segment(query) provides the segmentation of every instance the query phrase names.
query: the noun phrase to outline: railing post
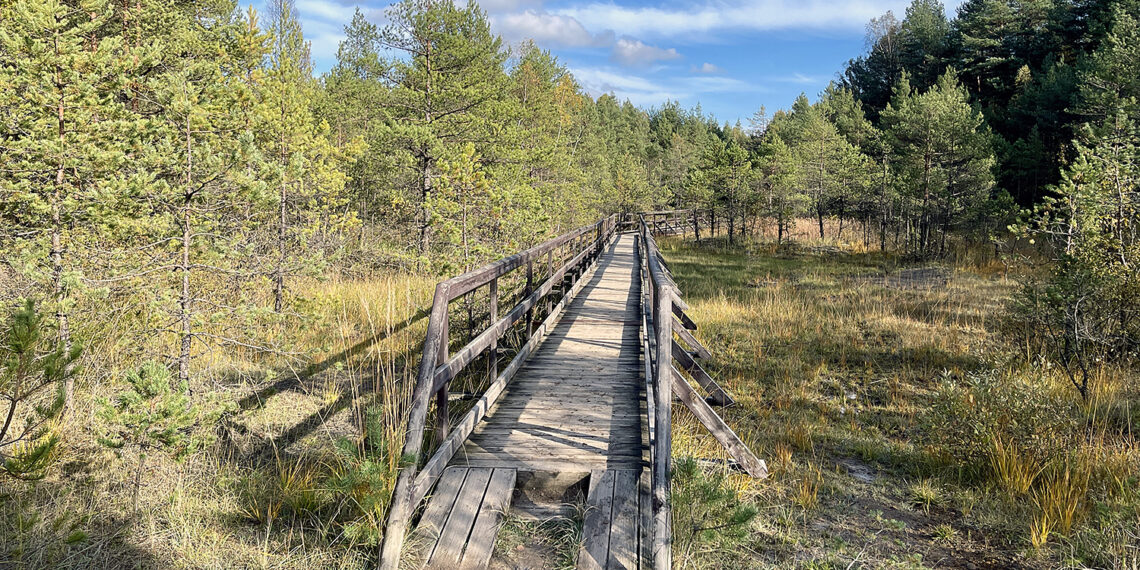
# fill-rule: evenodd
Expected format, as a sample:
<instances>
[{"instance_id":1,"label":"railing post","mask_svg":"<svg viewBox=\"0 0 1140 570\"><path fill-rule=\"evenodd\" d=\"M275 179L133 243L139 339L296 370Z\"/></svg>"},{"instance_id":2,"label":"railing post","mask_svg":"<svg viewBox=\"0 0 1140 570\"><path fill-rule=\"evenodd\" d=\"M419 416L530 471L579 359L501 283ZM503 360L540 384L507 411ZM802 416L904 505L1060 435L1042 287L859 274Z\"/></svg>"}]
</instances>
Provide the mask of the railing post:
<instances>
[{"instance_id":1,"label":"railing post","mask_svg":"<svg viewBox=\"0 0 1140 570\"><path fill-rule=\"evenodd\" d=\"M672 293L667 286L656 284L654 325L656 336L656 349L657 357L655 365L656 387L656 402L654 455L655 459L654 482L655 529L654 551L655 567L665 569L671 568L671 509L669 499L669 479L671 468L671 443L672 361L670 350L672 343Z\"/></svg>"},{"instance_id":2,"label":"railing post","mask_svg":"<svg viewBox=\"0 0 1140 570\"><path fill-rule=\"evenodd\" d=\"M547 279L553 279L554 271L553 248L548 253L547 265L548 265ZM549 315L553 308L553 300L552 296L548 294L545 301L545 307L546 315ZM563 289L560 283L559 290ZM551 282L552 290L554 284ZM572 243L576 240L571 240ZM572 245L569 247L573 248Z\"/></svg>"},{"instance_id":3,"label":"railing post","mask_svg":"<svg viewBox=\"0 0 1140 570\"><path fill-rule=\"evenodd\" d=\"M526 282L524 292L524 298L529 296L534 292L533 283L533 260L528 260L526 268ZM534 310L533 312L533 306L526 312L526 341L530 339L533 333Z\"/></svg>"},{"instance_id":4,"label":"railing post","mask_svg":"<svg viewBox=\"0 0 1140 570\"><path fill-rule=\"evenodd\" d=\"M489 301L490 321L493 325L499 318L498 311L499 298L498 283L498 277L494 277L489 284ZM498 346L498 339L497 337L492 340L491 346L488 351L488 372L492 383L498 376L498 356L497 352Z\"/></svg>"},{"instance_id":5,"label":"railing post","mask_svg":"<svg viewBox=\"0 0 1140 570\"><path fill-rule=\"evenodd\" d=\"M435 443L440 444L445 440L450 430L449 405L449 382L443 385L436 393L436 426L434 434ZM436 363L441 364L446 364L449 358L449 315L445 308L441 329L441 338Z\"/></svg>"}]
</instances>

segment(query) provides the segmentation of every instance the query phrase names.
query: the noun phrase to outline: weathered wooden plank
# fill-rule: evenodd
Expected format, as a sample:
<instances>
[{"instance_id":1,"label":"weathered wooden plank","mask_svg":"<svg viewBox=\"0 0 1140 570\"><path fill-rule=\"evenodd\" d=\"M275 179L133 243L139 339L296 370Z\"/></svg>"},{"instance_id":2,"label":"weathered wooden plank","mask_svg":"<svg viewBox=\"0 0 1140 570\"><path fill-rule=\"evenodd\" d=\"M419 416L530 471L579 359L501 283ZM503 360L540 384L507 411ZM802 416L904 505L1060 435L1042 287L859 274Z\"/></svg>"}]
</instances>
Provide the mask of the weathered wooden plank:
<instances>
[{"instance_id":1,"label":"weathered wooden plank","mask_svg":"<svg viewBox=\"0 0 1140 570\"><path fill-rule=\"evenodd\" d=\"M420 521L419 527L421 531L434 538L438 537L455 502L464 480L468 472L467 468L453 467L447 469L441 477Z\"/></svg>"},{"instance_id":2,"label":"weathered wooden plank","mask_svg":"<svg viewBox=\"0 0 1140 570\"><path fill-rule=\"evenodd\" d=\"M608 560L610 531L616 479L614 470L592 471L591 473L582 533L583 543L578 553L577 569L604 569Z\"/></svg>"},{"instance_id":3,"label":"weathered wooden plank","mask_svg":"<svg viewBox=\"0 0 1140 570\"><path fill-rule=\"evenodd\" d=\"M482 502L460 565L461 569L485 569L490 560L503 515L510 505L516 480L517 470L505 468L496 468L493 472Z\"/></svg>"},{"instance_id":4,"label":"weathered wooden plank","mask_svg":"<svg viewBox=\"0 0 1140 570\"><path fill-rule=\"evenodd\" d=\"M639 515L638 542L639 546L639 565L641 569L649 570L653 568L653 539L654 535L651 481L651 469L642 469L639 478L639 503L638 507Z\"/></svg>"},{"instance_id":5,"label":"weathered wooden plank","mask_svg":"<svg viewBox=\"0 0 1140 570\"><path fill-rule=\"evenodd\" d=\"M512 468L524 471L577 472L584 472L599 469L637 469L648 465L648 459L620 458L608 458L604 456L596 456L589 458L559 459L547 459L488 457L472 458L460 460L457 464L469 467Z\"/></svg>"},{"instance_id":6,"label":"weathered wooden plank","mask_svg":"<svg viewBox=\"0 0 1140 570\"><path fill-rule=\"evenodd\" d=\"M679 319L685 329L692 330L697 330L697 326L679 307L675 306L672 309L673 315Z\"/></svg>"},{"instance_id":7,"label":"weathered wooden plank","mask_svg":"<svg viewBox=\"0 0 1140 570\"><path fill-rule=\"evenodd\" d=\"M742 469L753 477L762 478L767 476L767 470L764 461L757 458L722 419L695 391L689 384L680 377L680 372L674 368L675 377L672 383L674 393L693 413L705 427L721 444Z\"/></svg>"},{"instance_id":8,"label":"weathered wooden plank","mask_svg":"<svg viewBox=\"0 0 1140 570\"><path fill-rule=\"evenodd\" d=\"M734 404L734 400L723 389L692 357L675 339L672 344L672 356L679 362L683 369L689 372L705 390L709 394L709 398L717 405L726 406ZM684 382L685 380L682 376L678 376L678 380Z\"/></svg>"},{"instance_id":9,"label":"weathered wooden plank","mask_svg":"<svg viewBox=\"0 0 1140 570\"><path fill-rule=\"evenodd\" d=\"M465 479L456 501L428 560L428 567L437 568L454 568L459 565L464 548L470 535L490 480L492 472L491 468L472 468Z\"/></svg>"},{"instance_id":10,"label":"weathered wooden plank","mask_svg":"<svg viewBox=\"0 0 1140 570\"><path fill-rule=\"evenodd\" d=\"M708 359L712 357L711 352L705 347L684 327L682 323L674 317L674 332L691 348L697 352L697 356L703 359Z\"/></svg>"},{"instance_id":11,"label":"weathered wooden plank","mask_svg":"<svg viewBox=\"0 0 1140 570\"><path fill-rule=\"evenodd\" d=\"M613 510L610 533L608 561L606 567L610 569L638 569L638 530L639 526L638 497L638 481L641 470L615 470Z\"/></svg>"}]
</instances>

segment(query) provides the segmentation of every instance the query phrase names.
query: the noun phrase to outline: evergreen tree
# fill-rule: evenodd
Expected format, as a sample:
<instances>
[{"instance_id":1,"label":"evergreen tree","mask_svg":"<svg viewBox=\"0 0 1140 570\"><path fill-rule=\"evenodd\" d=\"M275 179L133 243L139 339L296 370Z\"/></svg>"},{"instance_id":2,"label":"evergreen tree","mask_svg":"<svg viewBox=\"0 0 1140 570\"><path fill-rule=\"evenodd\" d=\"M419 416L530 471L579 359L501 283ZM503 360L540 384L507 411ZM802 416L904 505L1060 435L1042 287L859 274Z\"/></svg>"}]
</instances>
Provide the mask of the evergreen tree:
<instances>
[{"instance_id":1,"label":"evergreen tree","mask_svg":"<svg viewBox=\"0 0 1140 570\"><path fill-rule=\"evenodd\" d=\"M5 227L0 232L0 244L15 248L33 279L48 282L63 351L68 353L72 342L70 317L75 301L73 294L81 284L82 270L70 254L84 241L84 232L118 215L96 201L103 195L113 193L125 183L122 172L132 141L124 137L123 123L130 121L117 91L128 81L129 62L124 59L121 38L111 37L93 41L112 16L112 7L106 0L88 0L75 4L51 0L17 0L0 6L0 97L4 102L4 119L0 124L0 196L0 219ZM73 376L67 375L65 393L68 403L73 398Z\"/></svg>"},{"instance_id":2,"label":"evergreen tree","mask_svg":"<svg viewBox=\"0 0 1140 570\"><path fill-rule=\"evenodd\" d=\"M1086 129L1085 135L1094 142L1088 146L1078 143L1078 154L1072 165L1065 171L1055 194L1046 199L1037 209L1031 223L1021 228L1050 242L1058 254L1050 276L1041 282L1029 282L1017 300L1016 309L1022 320L1048 343L1049 353L1065 371L1082 398L1088 399L1097 363L1134 360L1140 343L1140 256L1140 134L1124 109L1119 109L1096 130Z\"/></svg>"},{"instance_id":3,"label":"evergreen tree","mask_svg":"<svg viewBox=\"0 0 1140 570\"><path fill-rule=\"evenodd\" d=\"M382 133L388 148L399 155L401 167L407 169L403 183L409 191L409 198L418 210L418 252L426 256L431 248L434 215L430 210L437 172L437 163L445 147L460 148L469 142L482 144L478 151L489 161L497 161L499 152L494 143L502 139L496 126L506 106L507 78L504 68L506 55L500 38L492 34L485 14L472 1L464 8L445 0L403 0L387 9L388 25L380 33L383 46L406 56L391 62L391 79L394 85L387 104L392 114Z\"/></svg>"},{"instance_id":4,"label":"evergreen tree","mask_svg":"<svg viewBox=\"0 0 1140 570\"><path fill-rule=\"evenodd\" d=\"M50 424L60 416L64 408L66 392L65 381L78 371L71 365L80 355L81 347L73 343L69 350L64 348L60 340L51 341L46 338L42 315L38 313L33 302L28 300L23 308L14 312L0 337L0 395L9 403L0 430L0 470L9 476L24 479L38 479L43 477L54 459L59 439Z\"/></svg>"},{"instance_id":5,"label":"evergreen tree","mask_svg":"<svg viewBox=\"0 0 1140 570\"><path fill-rule=\"evenodd\" d=\"M264 181L277 190L274 245L275 260L272 268L274 311L280 313L285 305L286 276L302 265L316 272L326 260L336 234L356 222L356 212L350 209L344 192L345 176L340 162L348 158L331 143L328 125L317 121L313 114L316 92L309 61L309 51L291 0L275 0L271 7L275 17L270 27L269 55L265 77L258 90L261 100L255 131L266 165ZM352 154L357 150L356 145L346 145L345 151Z\"/></svg>"},{"instance_id":6,"label":"evergreen tree","mask_svg":"<svg viewBox=\"0 0 1140 570\"><path fill-rule=\"evenodd\" d=\"M968 221L977 222L983 206L989 198L993 182L992 169L994 161L989 138L981 114L970 106L965 90L958 84L956 74L951 70L939 78L935 86L923 93L912 90L905 79L896 90L895 98L883 113L882 120L904 191L918 221L911 236L911 249L926 255L944 251L947 234L952 229L965 228ZM940 240L936 243L935 230L940 230Z\"/></svg>"}]
</instances>

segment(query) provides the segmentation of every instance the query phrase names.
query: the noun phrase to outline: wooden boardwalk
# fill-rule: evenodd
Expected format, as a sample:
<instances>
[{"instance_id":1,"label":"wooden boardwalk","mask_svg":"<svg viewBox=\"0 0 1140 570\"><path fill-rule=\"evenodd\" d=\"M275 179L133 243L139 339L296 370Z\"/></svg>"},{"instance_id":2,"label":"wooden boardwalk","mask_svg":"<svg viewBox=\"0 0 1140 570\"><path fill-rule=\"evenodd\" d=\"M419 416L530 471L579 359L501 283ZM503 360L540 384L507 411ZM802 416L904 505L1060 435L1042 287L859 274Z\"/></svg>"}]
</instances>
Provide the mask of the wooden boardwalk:
<instances>
[{"instance_id":1,"label":"wooden boardwalk","mask_svg":"<svg viewBox=\"0 0 1140 570\"><path fill-rule=\"evenodd\" d=\"M577 563L580 568L648 568L652 536L646 391L642 347L640 282L633 235L620 236L599 258L596 270L573 301L565 309L555 328L519 371L450 462L428 504L420 526L437 537L427 556L429 567L481 567L487 565L500 514L511 504L511 492L495 478L514 483L520 472L540 472L553 479L578 473L588 482L582 546Z\"/></svg>"},{"instance_id":2,"label":"wooden boardwalk","mask_svg":"<svg viewBox=\"0 0 1140 570\"><path fill-rule=\"evenodd\" d=\"M418 519L417 560L430 568L486 568L492 561L494 546L505 512L541 518L582 512L582 532L576 567L595 569L670 568L671 564L672 520L669 489L671 465L671 412L675 395L722 445L737 467L758 478L767 475L765 467L709 405L733 405L733 400L696 360L712 356L693 334L696 327L652 235L679 232L702 219L694 211L645 213L631 224L611 216L437 285L409 417L403 456L420 458L429 409L434 411L434 453L424 462L410 462L400 469L388 517L379 566L393 570L403 567L402 551L406 529ZM491 323L456 351L449 346L449 304L482 288L486 289ZM449 383L485 353L488 385L460 419L451 418ZM499 280L517 270L526 285L509 310L500 313ZM505 368L499 369L498 344L510 330L526 330L525 340ZM548 303L541 324L531 320L541 302ZM548 266L540 282L535 279L536 263Z\"/></svg>"},{"instance_id":3,"label":"wooden boardwalk","mask_svg":"<svg viewBox=\"0 0 1140 570\"><path fill-rule=\"evenodd\" d=\"M648 432L645 423L645 394L641 348L639 280L635 279L636 264L633 235L623 235L600 258L594 274L566 310L554 330L518 372L495 405L450 463L455 466L510 468L545 471L584 472L601 469L638 469L648 464Z\"/></svg>"}]
</instances>

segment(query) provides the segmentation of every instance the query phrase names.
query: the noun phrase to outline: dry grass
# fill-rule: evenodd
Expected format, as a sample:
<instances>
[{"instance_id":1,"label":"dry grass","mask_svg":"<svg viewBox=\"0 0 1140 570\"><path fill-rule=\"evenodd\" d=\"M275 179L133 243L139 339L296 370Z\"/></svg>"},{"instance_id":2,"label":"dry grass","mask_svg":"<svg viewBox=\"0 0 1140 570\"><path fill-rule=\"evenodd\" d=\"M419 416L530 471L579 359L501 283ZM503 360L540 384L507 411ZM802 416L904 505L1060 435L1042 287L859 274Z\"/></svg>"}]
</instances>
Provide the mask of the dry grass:
<instances>
[{"instance_id":1,"label":"dry grass","mask_svg":"<svg viewBox=\"0 0 1140 570\"><path fill-rule=\"evenodd\" d=\"M282 349L277 355L235 346L195 345L195 398L222 398L239 404L217 429L217 443L180 463L154 455L143 475L139 513L130 511L129 457L118 459L97 444L90 432L95 420L89 413L93 396L113 394L120 372L147 355L166 352L163 338L133 351L120 348L136 339L115 334L131 328L128 321L81 324L80 334L89 340L77 414L63 428L65 441L58 467L46 480L31 484L0 481L0 559L31 567L248 568L362 568L371 555L350 531L367 522L362 497L383 497L392 483L380 477L381 488L358 487L359 497L332 483L360 461L339 448L363 449L360 437L365 408L377 410L376 439L388 443L367 453L381 474L398 465L404 418L400 414L409 396L408 362L417 360L424 322L408 320L430 301L433 279L397 275L365 280L315 280L293 284L298 314L282 321L271 317L255 328L266 342Z\"/></svg>"},{"instance_id":2,"label":"dry grass","mask_svg":"<svg viewBox=\"0 0 1140 570\"><path fill-rule=\"evenodd\" d=\"M913 264L861 245L861 233L845 233L846 240L804 239L815 227L800 223L797 244L781 247L759 240L728 248L721 237L699 246L673 238L661 244L699 327L697 334L715 355L707 366L735 397L738 405L721 411L727 421L770 464L772 478L740 485L739 500L756 505L761 514L737 552L735 566L752 568L955 567L963 560L978 568L1050 568L1076 561L1095 567L1126 568L1140 542L1140 466L1130 434L1140 423L1132 405L1140 388L1130 371L1104 369L1091 402L1083 405L1061 375L1043 368L1005 328L1005 305L1018 286L992 249L960 247L941 265ZM973 377L993 372L999 393L1030 384L1028 419L991 406L971 384ZM675 413L675 455L720 459L724 453L703 439L700 426ZM975 416L986 419L968 452L944 443L951 422L975 421ZM946 385L957 386L956 418L933 405ZM1049 541L1041 548L1033 548L1033 526L1045 524ZM1075 458L1071 472L1055 466L1062 453ZM942 276L922 282L899 275ZM1092 465L1086 478L1075 465Z\"/></svg>"}]
</instances>

